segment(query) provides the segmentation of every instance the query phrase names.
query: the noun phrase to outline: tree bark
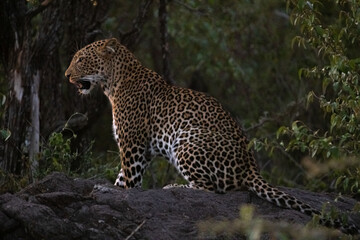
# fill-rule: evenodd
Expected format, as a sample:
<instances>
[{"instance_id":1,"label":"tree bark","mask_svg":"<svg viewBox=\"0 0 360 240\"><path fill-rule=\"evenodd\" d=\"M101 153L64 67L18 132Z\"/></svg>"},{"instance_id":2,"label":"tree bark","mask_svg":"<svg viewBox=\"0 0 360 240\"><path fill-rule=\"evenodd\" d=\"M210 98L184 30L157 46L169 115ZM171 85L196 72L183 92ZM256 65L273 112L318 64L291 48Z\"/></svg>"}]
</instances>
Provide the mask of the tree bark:
<instances>
[{"instance_id":1,"label":"tree bark","mask_svg":"<svg viewBox=\"0 0 360 240\"><path fill-rule=\"evenodd\" d=\"M36 146L30 144L32 136L35 131L35 127L31 123L32 104L36 105L36 99L31 99L31 87L37 79L35 76L34 67L32 60L33 56L31 49L31 20L27 14L28 10L25 2L17 1L15 3L11 1L5 1L2 5L2 13L7 12L9 18L5 21L1 32L3 33L1 45L8 47L2 59L9 85L9 93L7 99L4 126L11 131L11 136L7 142L5 142L1 162L1 167L6 171L17 174L24 174L27 168L23 166L29 163L24 160L24 156L29 154L29 149Z\"/></svg>"},{"instance_id":2,"label":"tree bark","mask_svg":"<svg viewBox=\"0 0 360 240\"><path fill-rule=\"evenodd\" d=\"M168 41L167 20L168 16L167 11L167 6L168 0L160 0L159 11L160 34L162 56L163 68L162 70L163 76L167 83L171 84L175 83L174 82L171 75L170 68L170 62L169 45Z\"/></svg>"},{"instance_id":3,"label":"tree bark","mask_svg":"<svg viewBox=\"0 0 360 240\"><path fill-rule=\"evenodd\" d=\"M128 49L133 50L139 40L139 37L145 23L148 16L148 13L152 4L153 0L146 0L140 5L136 19L133 21L133 25L132 29L124 34L120 34L120 42L128 48Z\"/></svg>"},{"instance_id":4,"label":"tree bark","mask_svg":"<svg viewBox=\"0 0 360 240\"><path fill-rule=\"evenodd\" d=\"M84 105L96 106L88 110L90 116L97 116L94 112L99 111L102 102L93 97L84 101L78 101L78 94L71 89L73 94L68 96L69 100L77 104L69 104L69 109L64 109L64 97L62 93L62 88L65 83L60 62L60 49L65 34L65 59L69 59L77 49L73 47L74 43L87 43L93 41L99 32L98 30L108 9L108 1L101 1L96 5L87 0L77 1L55 0L45 0L37 6L29 7L26 1L19 1L5 0L0 4L0 9L3 22L0 28L0 42L2 53L1 58L9 87L3 123L1 128L10 129L11 135L7 141L0 140L3 147L0 151L0 166L5 172L23 176L27 175L32 179L38 167L38 155L41 145L41 138L46 139L50 133L58 127L58 123L62 122L74 112L84 110ZM31 23L32 18L37 16L41 13L41 19L37 26Z\"/></svg>"}]
</instances>

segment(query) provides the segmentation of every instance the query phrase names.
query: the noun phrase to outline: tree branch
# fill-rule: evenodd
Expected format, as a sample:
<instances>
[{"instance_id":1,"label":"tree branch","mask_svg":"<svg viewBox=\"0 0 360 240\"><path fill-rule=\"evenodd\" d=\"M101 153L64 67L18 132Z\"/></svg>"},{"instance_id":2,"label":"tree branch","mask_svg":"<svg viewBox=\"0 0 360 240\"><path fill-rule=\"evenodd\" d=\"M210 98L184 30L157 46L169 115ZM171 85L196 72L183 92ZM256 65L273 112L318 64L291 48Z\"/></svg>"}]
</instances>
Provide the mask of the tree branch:
<instances>
[{"instance_id":1,"label":"tree branch","mask_svg":"<svg viewBox=\"0 0 360 240\"><path fill-rule=\"evenodd\" d=\"M132 231L130 235L127 236L125 240L129 240L138 230L139 232L139 229L143 226L146 221L147 220L143 220L142 223L135 228L134 231Z\"/></svg>"},{"instance_id":2,"label":"tree branch","mask_svg":"<svg viewBox=\"0 0 360 240\"><path fill-rule=\"evenodd\" d=\"M39 5L28 10L25 15L26 19L30 20L38 14L42 12L42 11L48 7L53 0L46 0L44 1L40 4Z\"/></svg>"},{"instance_id":3,"label":"tree branch","mask_svg":"<svg viewBox=\"0 0 360 240\"><path fill-rule=\"evenodd\" d=\"M302 98L296 101L293 101L287 104L286 108L282 111L277 113L275 113L270 116L264 116L260 117L258 122L247 128L242 130L247 133L251 131L256 130L264 125L269 122L278 122L280 118L281 119L285 117L285 115L288 119L290 114L290 119L292 123L292 117L291 113L294 109L298 109L301 107L299 106L304 106L305 98Z\"/></svg>"},{"instance_id":4,"label":"tree branch","mask_svg":"<svg viewBox=\"0 0 360 240\"><path fill-rule=\"evenodd\" d=\"M208 15L208 12L204 9L198 8L194 8L180 0L174 0L174 4L175 3L183 7L191 12L198 13L196 14L203 15Z\"/></svg>"},{"instance_id":5,"label":"tree branch","mask_svg":"<svg viewBox=\"0 0 360 240\"><path fill-rule=\"evenodd\" d=\"M138 41L140 33L141 32L148 14L151 5L153 1L154 0L146 0L141 6L140 4L138 15L134 21L132 29L124 34L120 33L120 37L119 38L122 44L123 44L128 48L131 50L135 46Z\"/></svg>"}]
</instances>

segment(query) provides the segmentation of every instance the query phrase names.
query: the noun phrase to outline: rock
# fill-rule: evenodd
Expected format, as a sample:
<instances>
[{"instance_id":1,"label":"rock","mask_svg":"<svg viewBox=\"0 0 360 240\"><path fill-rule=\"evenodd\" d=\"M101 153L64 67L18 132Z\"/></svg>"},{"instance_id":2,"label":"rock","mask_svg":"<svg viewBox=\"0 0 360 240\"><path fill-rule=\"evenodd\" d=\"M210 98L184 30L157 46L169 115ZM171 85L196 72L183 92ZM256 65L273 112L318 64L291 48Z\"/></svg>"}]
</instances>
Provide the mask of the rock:
<instances>
[{"instance_id":1,"label":"rock","mask_svg":"<svg viewBox=\"0 0 360 240\"><path fill-rule=\"evenodd\" d=\"M274 221L284 221L303 224L307 223L311 218L297 211L280 208L257 197L247 192L232 192L224 194L218 194L202 191L182 188L168 190L158 189L147 190L135 189L125 190L114 187L107 181L99 180L72 179L61 173L53 173L42 180L29 186L16 194L4 194L0 196L0 232L2 239L113 239L124 239L128 237L132 239L192 239L197 238L198 234L197 222L211 219L213 220L234 219L239 217L239 208L241 204L248 203L255 205L257 216ZM331 202L339 209L343 211L350 211L357 201L345 197L339 198L337 202L332 201L337 196L333 194L316 193L295 189L281 189L319 209L324 202ZM359 216L351 216L355 222L360 222Z\"/></svg>"}]
</instances>

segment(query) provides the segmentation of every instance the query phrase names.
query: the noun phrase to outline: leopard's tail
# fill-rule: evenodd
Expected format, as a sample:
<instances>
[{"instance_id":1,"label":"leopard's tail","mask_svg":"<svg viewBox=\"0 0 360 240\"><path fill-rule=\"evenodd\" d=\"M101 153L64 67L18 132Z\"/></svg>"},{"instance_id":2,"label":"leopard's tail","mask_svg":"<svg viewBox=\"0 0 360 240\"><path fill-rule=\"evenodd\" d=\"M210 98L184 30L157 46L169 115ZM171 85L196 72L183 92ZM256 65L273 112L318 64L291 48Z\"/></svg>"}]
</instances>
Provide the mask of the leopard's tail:
<instances>
[{"instance_id":1,"label":"leopard's tail","mask_svg":"<svg viewBox=\"0 0 360 240\"><path fill-rule=\"evenodd\" d=\"M360 234L360 229L353 224L343 224L340 219L331 220L323 218L321 212L317 210L309 205L286 193L268 184L258 173L257 176L252 178L251 180L247 179L247 183L246 184L249 190L253 192L258 196L280 207L292 209L299 211L305 214L310 216L319 215L320 217L319 223L325 226L339 229L343 232L349 234Z\"/></svg>"}]
</instances>

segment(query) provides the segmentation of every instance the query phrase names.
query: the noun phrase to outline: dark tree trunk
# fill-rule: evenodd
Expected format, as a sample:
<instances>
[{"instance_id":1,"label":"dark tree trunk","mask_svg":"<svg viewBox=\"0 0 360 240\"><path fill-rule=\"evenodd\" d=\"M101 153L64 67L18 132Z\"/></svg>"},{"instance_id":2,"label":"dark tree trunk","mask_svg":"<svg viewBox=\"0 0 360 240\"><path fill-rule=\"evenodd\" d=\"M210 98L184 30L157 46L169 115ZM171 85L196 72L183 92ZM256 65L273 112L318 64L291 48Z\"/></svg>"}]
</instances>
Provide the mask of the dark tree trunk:
<instances>
[{"instance_id":1,"label":"dark tree trunk","mask_svg":"<svg viewBox=\"0 0 360 240\"><path fill-rule=\"evenodd\" d=\"M2 59L9 85L9 92L7 97L4 127L11 131L11 137L4 144L1 162L1 166L5 171L20 175L24 175L27 168L23 165L29 165L29 162L23 160L30 154L30 149L35 149L38 143L31 141L37 139L33 135L38 130L38 121L34 122L39 109L37 105L36 92L38 92L39 77L38 72L34 65L33 59L35 55L32 50L32 42L31 13L28 9L25 1L9 1L2 2L2 14L7 14L8 18L4 22L2 30L2 40L1 44L6 49L2 49L4 53Z\"/></svg>"},{"instance_id":2,"label":"dark tree trunk","mask_svg":"<svg viewBox=\"0 0 360 240\"><path fill-rule=\"evenodd\" d=\"M139 7L138 14L136 18L133 22L133 24L132 29L124 34L120 34L120 42L124 45L130 50L133 50L139 40L139 37L141 32L148 17L148 13L152 4L153 0L145 0Z\"/></svg>"},{"instance_id":3,"label":"dark tree trunk","mask_svg":"<svg viewBox=\"0 0 360 240\"><path fill-rule=\"evenodd\" d=\"M167 6L168 0L160 0L159 7L159 14L160 34L161 43L162 59L163 64L162 68L162 72L163 76L167 83L171 84L175 83L174 82L171 75L170 68L170 60L169 47L168 38L167 21L168 15L167 10Z\"/></svg>"},{"instance_id":4,"label":"dark tree trunk","mask_svg":"<svg viewBox=\"0 0 360 240\"><path fill-rule=\"evenodd\" d=\"M9 88L6 105L5 114L1 127L10 130L11 136L7 141L1 140L0 155L0 167L7 172L23 176L28 173L30 177L37 168L37 155L39 151L41 138L46 139L51 132L58 128L59 124L63 124L66 118L76 111L84 112L84 104L93 108L87 108L88 116L96 116L96 112L102 109L99 105L103 102L98 100L97 96L80 101L77 93L71 88L66 100L71 103L68 109L64 108L64 98L62 91L65 80L62 73L59 50L65 33L65 57L68 61L76 51L75 42L81 46L94 40L97 34L100 33L99 28L107 11L108 1L101 1L96 5L87 0L76 1L56 0L51 1L45 0L37 6L29 7L28 1L21 1L5 0L0 3L1 18L2 22L0 29L0 42L2 54L1 58ZM41 22L35 27L32 23L32 18L36 16L41 13Z\"/></svg>"},{"instance_id":5,"label":"dark tree trunk","mask_svg":"<svg viewBox=\"0 0 360 240\"><path fill-rule=\"evenodd\" d=\"M64 108L62 100L62 91L63 81L61 81L62 72L59 54L64 32L63 27L65 23L62 11L64 11L64 1L54 1L42 14L42 22L39 28L38 36L33 50L37 53L37 58L35 62L38 64L38 69L40 69L40 92L39 97L41 113L40 118L40 132L42 138L46 139L51 132L55 127L57 122L65 120L64 112Z\"/></svg>"}]
</instances>

